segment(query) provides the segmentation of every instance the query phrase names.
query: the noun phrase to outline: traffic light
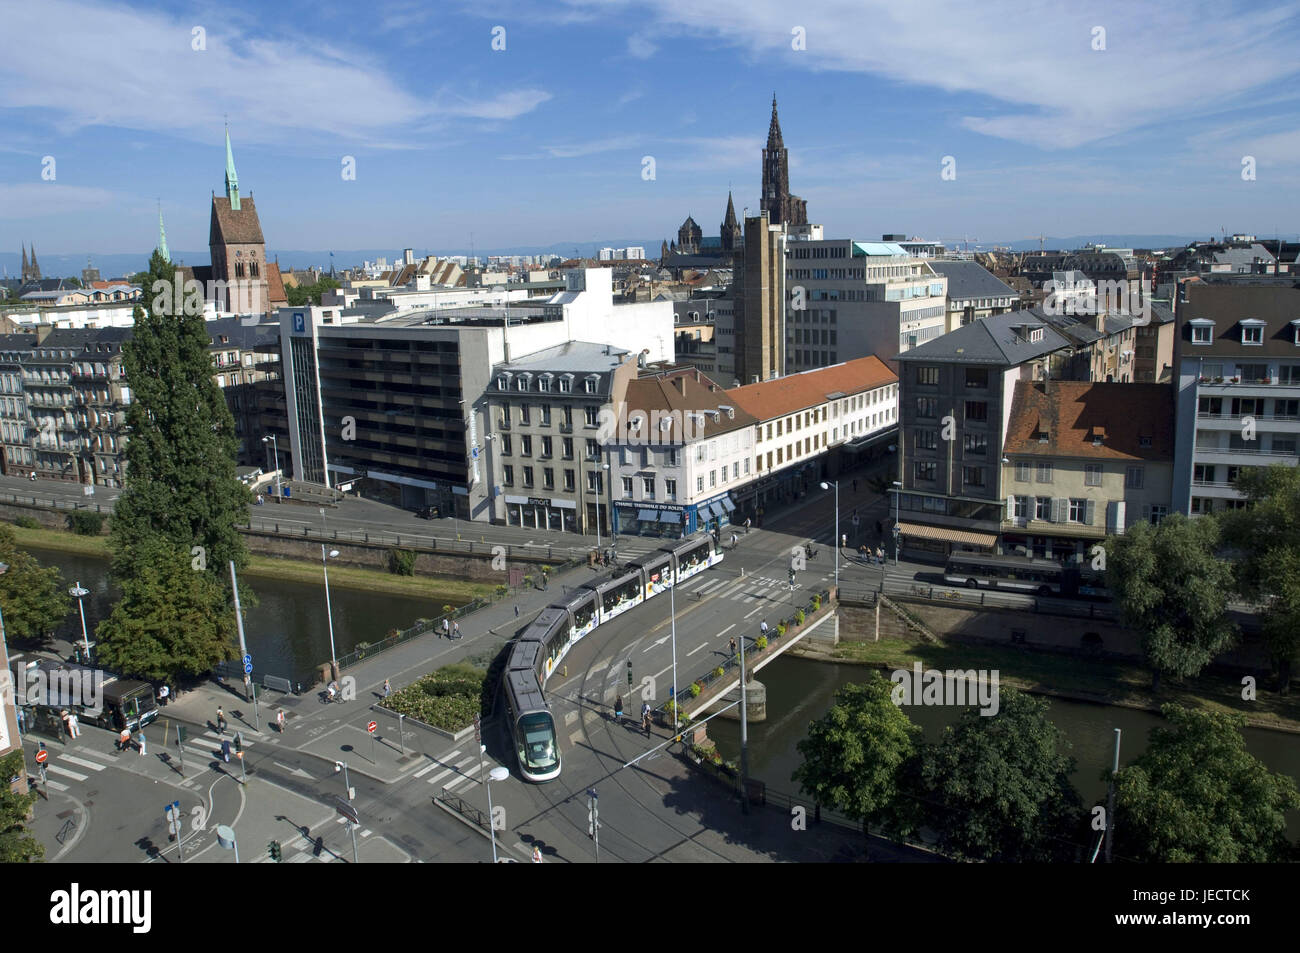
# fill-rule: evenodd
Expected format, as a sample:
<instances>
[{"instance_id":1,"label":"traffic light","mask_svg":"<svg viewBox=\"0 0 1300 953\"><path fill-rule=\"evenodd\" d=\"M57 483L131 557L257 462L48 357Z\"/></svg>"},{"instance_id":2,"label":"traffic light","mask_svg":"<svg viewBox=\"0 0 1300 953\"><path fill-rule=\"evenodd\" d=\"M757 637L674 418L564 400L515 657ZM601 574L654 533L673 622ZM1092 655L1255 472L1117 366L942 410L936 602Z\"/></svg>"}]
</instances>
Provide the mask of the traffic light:
<instances>
[{"instance_id":1,"label":"traffic light","mask_svg":"<svg viewBox=\"0 0 1300 953\"><path fill-rule=\"evenodd\" d=\"M277 863L281 862L282 856L282 851L280 843L278 841L272 840L268 846L268 850L269 856L272 861Z\"/></svg>"},{"instance_id":2,"label":"traffic light","mask_svg":"<svg viewBox=\"0 0 1300 953\"><path fill-rule=\"evenodd\" d=\"M633 686L633 674L632 661L629 657L627 661L627 681L629 686Z\"/></svg>"}]
</instances>

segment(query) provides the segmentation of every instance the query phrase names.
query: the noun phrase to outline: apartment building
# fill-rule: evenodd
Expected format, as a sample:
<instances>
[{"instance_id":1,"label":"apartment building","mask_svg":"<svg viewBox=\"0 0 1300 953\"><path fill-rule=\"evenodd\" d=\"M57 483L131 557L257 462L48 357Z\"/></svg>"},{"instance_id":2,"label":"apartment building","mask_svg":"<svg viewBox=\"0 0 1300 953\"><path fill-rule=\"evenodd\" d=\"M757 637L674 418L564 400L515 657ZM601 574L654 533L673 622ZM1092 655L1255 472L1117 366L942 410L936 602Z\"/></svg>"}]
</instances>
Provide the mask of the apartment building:
<instances>
[{"instance_id":1,"label":"apartment building","mask_svg":"<svg viewBox=\"0 0 1300 953\"><path fill-rule=\"evenodd\" d=\"M494 517L494 484L486 477L482 457L494 426L489 394L493 368L572 340L611 345L652 362L673 360L673 315L670 301L615 304L609 270L579 268L565 273L566 289L547 298L498 306L418 310L355 321L320 308L281 309L280 328L290 456L297 480L334 485L340 478L358 482L361 493L409 508L438 507L442 513L487 521Z\"/></svg>"},{"instance_id":2,"label":"apartment building","mask_svg":"<svg viewBox=\"0 0 1300 953\"><path fill-rule=\"evenodd\" d=\"M29 440L28 414L24 383L23 364L39 339L37 334L6 334L0 337L0 441L3 445L3 452L0 456L0 468L6 476L27 476L34 470L35 450Z\"/></svg>"},{"instance_id":3,"label":"apartment building","mask_svg":"<svg viewBox=\"0 0 1300 953\"><path fill-rule=\"evenodd\" d=\"M1071 561L1088 556L1093 545L1110 535L1120 535L1138 521L1157 523L1169 512L1173 488L1174 438L1174 393L1169 384L1136 384L1017 380L1014 389L1003 451L1002 484L1007 488L1006 517L1002 523L1001 551Z\"/></svg>"},{"instance_id":4,"label":"apartment building","mask_svg":"<svg viewBox=\"0 0 1300 953\"><path fill-rule=\"evenodd\" d=\"M1176 314L1175 384L1177 392L1176 478L1172 505L1180 512L1199 515L1245 505L1233 483L1243 469L1277 464L1296 466L1300 424L1300 289L1293 278L1210 276L1182 283Z\"/></svg>"},{"instance_id":5,"label":"apartment building","mask_svg":"<svg viewBox=\"0 0 1300 953\"><path fill-rule=\"evenodd\" d=\"M625 408L620 408L618 431L603 447L610 474L615 528L622 534L676 538L704 529L717 532L732 521L736 506L731 495L750 480L755 420L715 382L695 368L676 368L659 372L646 372L628 384Z\"/></svg>"},{"instance_id":6,"label":"apartment building","mask_svg":"<svg viewBox=\"0 0 1300 953\"><path fill-rule=\"evenodd\" d=\"M970 322L1015 309L1019 302L1019 293L975 261L932 258L929 263L934 272L947 280L945 333ZM908 245L900 243L907 250Z\"/></svg>"},{"instance_id":7,"label":"apartment building","mask_svg":"<svg viewBox=\"0 0 1300 953\"><path fill-rule=\"evenodd\" d=\"M877 354L894 355L936 338L946 332L948 278L934 270L932 261L914 257L897 243L824 240L790 240L784 277L790 304L785 331L786 373L794 373ZM895 360L886 361L897 372Z\"/></svg>"},{"instance_id":8,"label":"apartment building","mask_svg":"<svg viewBox=\"0 0 1300 953\"><path fill-rule=\"evenodd\" d=\"M1052 355L1069 352L1072 342L1030 312L1008 312L968 324L900 355L900 483L897 504L903 554L924 558L941 558L956 550L993 551L1002 527L1007 494L1001 457L1016 381L1042 379Z\"/></svg>"},{"instance_id":9,"label":"apartment building","mask_svg":"<svg viewBox=\"0 0 1300 953\"><path fill-rule=\"evenodd\" d=\"M485 404L493 428L488 435L488 468L493 489L492 519L511 525L589 533L611 526L606 501L606 475L602 468L601 437L626 401L627 384L637 373L637 356L609 345L572 341L494 366Z\"/></svg>"},{"instance_id":10,"label":"apartment building","mask_svg":"<svg viewBox=\"0 0 1300 953\"><path fill-rule=\"evenodd\" d=\"M898 424L898 378L878 357L872 356L728 390L726 399L753 417L753 479L731 493L744 518L761 519L769 509L802 496L824 478L837 476L841 471L880 454L896 443ZM747 460L741 472L749 472Z\"/></svg>"},{"instance_id":11,"label":"apartment building","mask_svg":"<svg viewBox=\"0 0 1300 953\"><path fill-rule=\"evenodd\" d=\"M222 318L206 322L205 326L209 336L209 352L213 360L215 384L222 390L234 420L238 465L264 466L273 462L261 440L265 435L274 434L288 446L287 437L284 390L281 380L280 333L278 325L273 321L247 325L238 318Z\"/></svg>"}]
</instances>

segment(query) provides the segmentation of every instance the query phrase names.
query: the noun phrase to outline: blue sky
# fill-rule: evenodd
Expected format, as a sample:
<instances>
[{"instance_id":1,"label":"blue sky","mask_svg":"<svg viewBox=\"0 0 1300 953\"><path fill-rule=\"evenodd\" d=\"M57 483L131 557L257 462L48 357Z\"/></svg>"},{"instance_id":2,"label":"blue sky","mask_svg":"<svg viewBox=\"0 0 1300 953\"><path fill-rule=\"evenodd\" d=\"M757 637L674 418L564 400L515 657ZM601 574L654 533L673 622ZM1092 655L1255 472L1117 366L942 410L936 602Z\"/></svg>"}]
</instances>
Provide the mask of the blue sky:
<instances>
[{"instance_id":1,"label":"blue sky","mask_svg":"<svg viewBox=\"0 0 1300 953\"><path fill-rule=\"evenodd\" d=\"M31 241L44 253L128 253L153 247L160 198L172 248L206 248L210 191L223 188L223 118L228 114L242 193L255 195L269 249L433 248L536 246L563 249L577 241L671 238L687 213L716 235L731 185L738 212L758 205L760 159L774 90L791 159L791 187L833 237L874 237L892 230L942 239L1015 240L1040 234L1250 232L1296 236L1300 198L1300 10L1294 3L966 2L699 0L554 0L547 4L381 0L366 4L229 1L197 4L46 0L3 5L9 42L0 64L0 245ZM956 179L939 176L944 156L956 159ZM493 27L505 27L505 51L492 50ZM356 158L356 180L341 177L344 156ZM1244 156L1254 156L1256 179L1242 180ZM655 157L655 179L642 179L643 156ZM54 157L54 181L41 178L45 156ZM194 28L202 27L206 48L195 51Z\"/></svg>"}]
</instances>

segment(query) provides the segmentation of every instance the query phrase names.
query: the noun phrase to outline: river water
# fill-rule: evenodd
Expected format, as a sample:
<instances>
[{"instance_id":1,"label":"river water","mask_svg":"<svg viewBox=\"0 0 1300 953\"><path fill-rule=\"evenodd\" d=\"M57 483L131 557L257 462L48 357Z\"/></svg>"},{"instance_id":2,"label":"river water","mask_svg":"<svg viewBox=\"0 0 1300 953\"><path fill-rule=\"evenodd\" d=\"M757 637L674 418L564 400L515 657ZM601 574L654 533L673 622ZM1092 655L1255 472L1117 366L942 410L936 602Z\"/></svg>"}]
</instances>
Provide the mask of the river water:
<instances>
[{"instance_id":1,"label":"river water","mask_svg":"<svg viewBox=\"0 0 1300 953\"><path fill-rule=\"evenodd\" d=\"M246 643L258 675L269 674L305 682L317 666L330 660L330 646L323 580L315 584L279 580L272 577L249 575L240 582L255 592L260 603L244 610ZM339 587L332 579L330 589L336 650L341 657L363 641L373 643L385 638L390 629L409 627L417 618L438 616L443 601ZM91 594L84 598L86 622L93 642L96 624L108 615L119 595L108 579L108 561L102 558L27 547L43 566L59 567L68 587L78 580ZM74 600L70 616L57 633L60 638L81 641L81 627Z\"/></svg>"},{"instance_id":2,"label":"river water","mask_svg":"<svg viewBox=\"0 0 1300 953\"><path fill-rule=\"evenodd\" d=\"M797 794L799 789L790 776L802 760L795 745L805 737L809 722L822 716L831 707L835 691L842 685L864 680L871 670L862 666L837 664L782 656L763 668L757 677L767 687L767 721L749 726L750 775L778 791ZM1121 729L1121 765L1130 763L1146 750L1150 728L1165 724L1157 713L1048 698L1050 719L1064 732L1078 766L1071 779L1086 804L1104 803L1106 786L1101 776L1113 759L1114 729ZM1300 735L1260 729L1245 729L1246 748L1272 770L1300 779ZM921 728L926 741L937 741L944 727L958 716L960 708L912 705L904 708L910 719ZM726 759L737 760L739 756L739 722L718 717L709 723L709 733ZM1300 812L1290 813L1288 827L1292 840L1300 836Z\"/></svg>"}]
</instances>

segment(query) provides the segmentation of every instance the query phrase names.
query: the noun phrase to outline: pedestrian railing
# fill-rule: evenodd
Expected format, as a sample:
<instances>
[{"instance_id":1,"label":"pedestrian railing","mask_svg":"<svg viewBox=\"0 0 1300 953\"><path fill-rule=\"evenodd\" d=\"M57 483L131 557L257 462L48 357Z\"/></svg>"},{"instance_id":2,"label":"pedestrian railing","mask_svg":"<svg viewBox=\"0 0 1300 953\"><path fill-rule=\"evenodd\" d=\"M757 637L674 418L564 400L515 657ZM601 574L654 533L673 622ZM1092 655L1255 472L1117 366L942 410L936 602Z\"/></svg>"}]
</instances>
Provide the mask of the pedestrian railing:
<instances>
[{"instance_id":1,"label":"pedestrian railing","mask_svg":"<svg viewBox=\"0 0 1300 953\"><path fill-rule=\"evenodd\" d=\"M439 795L435 799L480 828L486 831L490 830L490 819L486 813L444 787Z\"/></svg>"},{"instance_id":2,"label":"pedestrian railing","mask_svg":"<svg viewBox=\"0 0 1300 953\"><path fill-rule=\"evenodd\" d=\"M0 502L5 502L37 508L47 508L67 510L89 510L100 513L112 514L112 505L91 502L89 497L85 500L73 500L47 499L32 495L11 493L0 493Z\"/></svg>"},{"instance_id":3,"label":"pedestrian railing","mask_svg":"<svg viewBox=\"0 0 1300 953\"><path fill-rule=\"evenodd\" d=\"M1056 615L1114 621L1120 617L1113 604L1043 597L978 589L961 588L886 577L874 587L841 586L840 600L843 604L874 606L880 594L899 599L966 608L987 608L1029 611L1041 614Z\"/></svg>"}]
</instances>

